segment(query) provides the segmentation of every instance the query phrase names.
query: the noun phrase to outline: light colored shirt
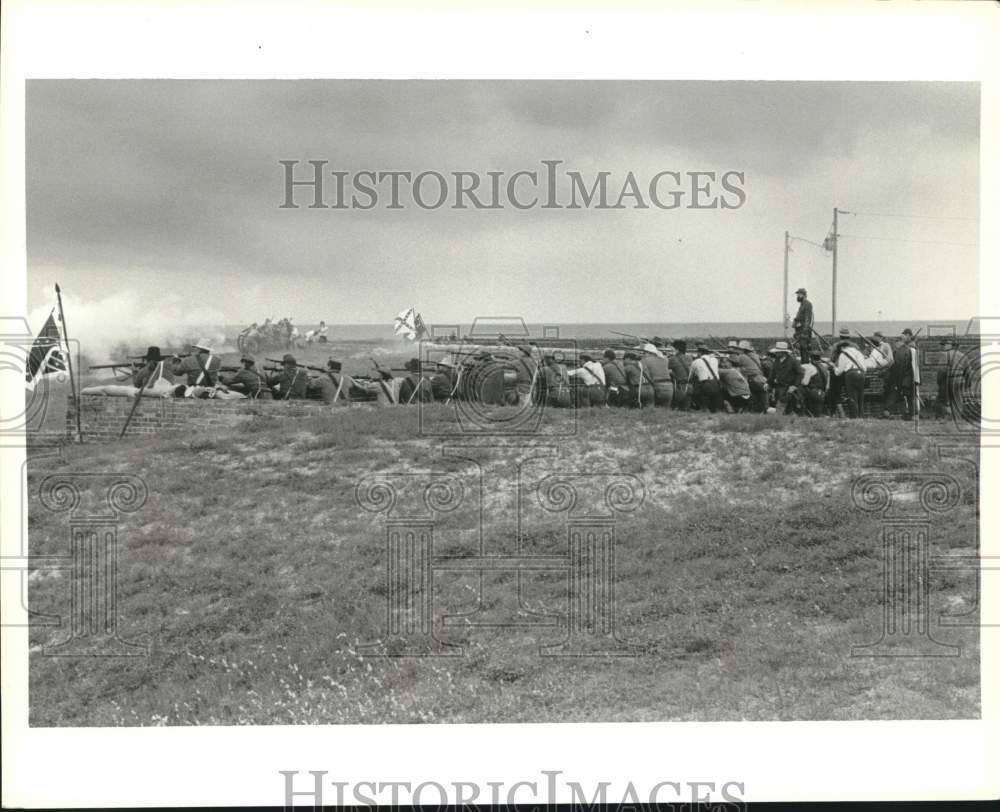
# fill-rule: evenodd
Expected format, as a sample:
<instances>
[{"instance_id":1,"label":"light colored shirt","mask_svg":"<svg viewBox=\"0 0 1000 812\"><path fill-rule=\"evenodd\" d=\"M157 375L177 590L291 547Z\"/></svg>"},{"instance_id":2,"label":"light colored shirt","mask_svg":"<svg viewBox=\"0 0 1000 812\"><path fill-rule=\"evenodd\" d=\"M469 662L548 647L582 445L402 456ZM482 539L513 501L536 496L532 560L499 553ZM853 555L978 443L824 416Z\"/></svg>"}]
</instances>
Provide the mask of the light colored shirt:
<instances>
[{"instance_id":1,"label":"light colored shirt","mask_svg":"<svg viewBox=\"0 0 1000 812\"><path fill-rule=\"evenodd\" d=\"M809 382L818 372L817 368L813 363L809 362L802 365L803 373L802 382L802 386L807 386Z\"/></svg>"},{"instance_id":2,"label":"light colored shirt","mask_svg":"<svg viewBox=\"0 0 1000 812\"><path fill-rule=\"evenodd\" d=\"M711 354L708 354L697 357L692 361L689 374L689 380L694 379L700 382L712 380L718 380L718 358Z\"/></svg>"},{"instance_id":3,"label":"light colored shirt","mask_svg":"<svg viewBox=\"0 0 1000 812\"><path fill-rule=\"evenodd\" d=\"M861 351L852 345L849 345L842 348L833 371L834 375L841 375L849 371L854 370L864 372L866 368L865 363L865 359Z\"/></svg>"},{"instance_id":4,"label":"light colored shirt","mask_svg":"<svg viewBox=\"0 0 1000 812\"><path fill-rule=\"evenodd\" d=\"M588 361L578 368L567 371L568 376L581 378L583 384L588 386L595 385L605 386L605 376L603 367L597 361Z\"/></svg>"}]
</instances>

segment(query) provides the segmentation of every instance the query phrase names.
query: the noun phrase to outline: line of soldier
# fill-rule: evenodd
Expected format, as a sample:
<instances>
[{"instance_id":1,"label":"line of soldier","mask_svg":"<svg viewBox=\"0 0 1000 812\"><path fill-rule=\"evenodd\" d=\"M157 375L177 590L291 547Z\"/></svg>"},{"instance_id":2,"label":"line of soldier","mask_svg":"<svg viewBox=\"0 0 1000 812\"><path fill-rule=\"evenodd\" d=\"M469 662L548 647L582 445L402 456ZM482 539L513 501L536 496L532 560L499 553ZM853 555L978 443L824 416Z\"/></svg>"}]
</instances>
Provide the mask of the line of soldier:
<instances>
[{"instance_id":1,"label":"line of soldier","mask_svg":"<svg viewBox=\"0 0 1000 812\"><path fill-rule=\"evenodd\" d=\"M438 360L431 371L415 357L404 365L405 376L398 377L376 363L376 377L348 376L337 359L330 359L325 368L304 366L286 353L278 366L260 371L253 355L243 354L240 368L224 368L207 341L195 344L191 355L172 359L168 370L158 348L150 347L143 367L135 373L134 384L141 388L150 376L180 383L174 394L189 397L242 397L290 400L312 397L334 405L363 399L394 405L476 399L486 403L516 405L528 399L555 407L663 408L717 412L777 412L810 416L835 415L862 416L867 374L879 374L883 382L883 417L889 417L900 403L907 419L919 413L920 366L913 331L905 329L892 346L879 331L859 349L845 326L826 353L806 346L804 364L786 341L779 341L764 354L758 354L749 340L731 340L718 350L699 342L692 357L684 340L670 341L656 337L619 353L609 347L600 356L582 351L574 368L559 349L543 352L535 342L519 345L516 363L508 357L493 365L489 351L470 355L466 360L485 364L456 363L449 355ZM966 373L963 356L952 339L942 339L943 362L938 370L937 416L942 416L961 387L955 385Z\"/></svg>"}]
</instances>

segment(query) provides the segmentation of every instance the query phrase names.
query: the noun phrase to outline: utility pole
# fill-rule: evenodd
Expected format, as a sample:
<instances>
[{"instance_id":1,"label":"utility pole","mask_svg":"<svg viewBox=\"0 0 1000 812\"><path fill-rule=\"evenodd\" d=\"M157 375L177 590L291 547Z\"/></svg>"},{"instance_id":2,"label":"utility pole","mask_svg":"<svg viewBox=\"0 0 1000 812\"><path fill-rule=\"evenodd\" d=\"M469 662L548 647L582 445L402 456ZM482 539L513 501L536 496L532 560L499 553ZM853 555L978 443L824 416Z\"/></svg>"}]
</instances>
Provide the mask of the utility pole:
<instances>
[{"instance_id":1,"label":"utility pole","mask_svg":"<svg viewBox=\"0 0 1000 812\"><path fill-rule=\"evenodd\" d=\"M833 213L832 256L832 320L831 335L836 336L837 330L836 299L837 291L837 271L838 249L838 209L834 206Z\"/></svg>"},{"instance_id":2,"label":"utility pole","mask_svg":"<svg viewBox=\"0 0 1000 812\"><path fill-rule=\"evenodd\" d=\"M783 331L787 333L788 325L788 278L789 264L790 236L787 229L784 234L784 265L783 288L782 311L782 317Z\"/></svg>"}]
</instances>

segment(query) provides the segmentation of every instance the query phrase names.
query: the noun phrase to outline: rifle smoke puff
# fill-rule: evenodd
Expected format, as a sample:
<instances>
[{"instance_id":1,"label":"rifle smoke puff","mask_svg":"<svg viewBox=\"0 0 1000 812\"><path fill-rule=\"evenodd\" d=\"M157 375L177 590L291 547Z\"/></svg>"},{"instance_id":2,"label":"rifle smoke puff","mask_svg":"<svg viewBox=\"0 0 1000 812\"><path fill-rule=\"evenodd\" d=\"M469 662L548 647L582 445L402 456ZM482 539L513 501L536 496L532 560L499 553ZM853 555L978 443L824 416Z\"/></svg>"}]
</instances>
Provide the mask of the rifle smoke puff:
<instances>
[{"instance_id":1,"label":"rifle smoke puff","mask_svg":"<svg viewBox=\"0 0 1000 812\"><path fill-rule=\"evenodd\" d=\"M200 336L213 340L217 348L223 348L226 338L223 328L226 319L220 311L198 304L178 294L157 292L153 297L142 297L139 292L125 291L97 300L89 300L63 285L62 300L72 332L69 338L79 343L81 353L91 359L104 359L112 356L115 349L123 344L139 352L149 345L177 347ZM53 286L45 286L41 300L45 303L29 313L29 323L34 330L45 321L55 297Z\"/></svg>"}]
</instances>

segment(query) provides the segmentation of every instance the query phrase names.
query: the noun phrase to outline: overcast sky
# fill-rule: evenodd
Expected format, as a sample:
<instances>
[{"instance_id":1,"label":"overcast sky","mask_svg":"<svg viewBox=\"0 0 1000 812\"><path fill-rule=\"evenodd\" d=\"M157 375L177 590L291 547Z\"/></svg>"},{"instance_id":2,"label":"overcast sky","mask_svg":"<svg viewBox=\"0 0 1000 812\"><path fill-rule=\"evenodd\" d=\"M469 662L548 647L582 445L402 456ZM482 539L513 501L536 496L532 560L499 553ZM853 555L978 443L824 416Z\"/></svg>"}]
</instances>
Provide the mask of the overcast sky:
<instances>
[{"instance_id":1,"label":"overcast sky","mask_svg":"<svg viewBox=\"0 0 1000 812\"><path fill-rule=\"evenodd\" d=\"M854 212L932 216L937 219L845 215L841 220L838 319L966 319L978 310L978 216L979 85L940 83L709 82L45 81L27 83L27 169L29 306L46 304L46 287L58 280L70 296L94 304L125 293L141 302L169 301L237 323L290 314L296 321L383 322L413 303L429 321L469 323L476 315L519 315L536 322L776 321L780 313L783 231L820 243L830 228L833 206ZM630 170L642 185L659 171L743 171L746 203L734 210L455 210L451 209L283 210L283 160L329 160L328 171L542 171L541 160L556 159L587 176L605 169L615 195ZM791 256L791 287L808 286L819 317L829 319L830 256L800 241Z\"/></svg>"}]
</instances>

